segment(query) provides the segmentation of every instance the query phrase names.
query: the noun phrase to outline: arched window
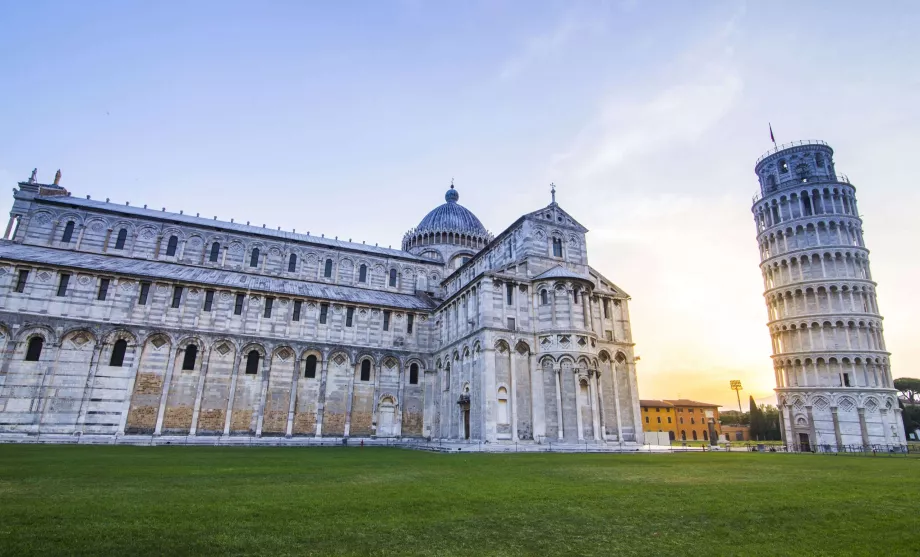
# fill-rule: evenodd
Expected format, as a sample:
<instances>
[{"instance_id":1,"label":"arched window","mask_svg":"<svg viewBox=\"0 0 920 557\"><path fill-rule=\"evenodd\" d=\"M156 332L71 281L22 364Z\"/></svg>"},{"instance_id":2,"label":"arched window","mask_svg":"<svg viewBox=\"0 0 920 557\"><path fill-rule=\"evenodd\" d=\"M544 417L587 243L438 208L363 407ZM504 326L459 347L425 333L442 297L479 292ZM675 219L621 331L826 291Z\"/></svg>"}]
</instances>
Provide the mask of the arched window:
<instances>
[{"instance_id":1,"label":"arched window","mask_svg":"<svg viewBox=\"0 0 920 557\"><path fill-rule=\"evenodd\" d=\"M397 283L397 272L395 268L390 270L389 275L389 286L392 287L396 287Z\"/></svg>"},{"instance_id":2,"label":"arched window","mask_svg":"<svg viewBox=\"0 0 920 557\"><path fill-rule=\"evenodd\" d=\"M501 424L505 424L509 423L508 408L508 393L506 387L500 387L497 394L498 404L498 408L497 423Z\"/></svg>"},{"instance_id":3,"label":"arched window","mask_svg":"<svg viewBox=\"0 0 920 557\"><path fill-rule=\"evenodd\" d=\"M562 246L562 240L559 238L553 238L552 241L553 256L558 257L563 257Z\"/></svg>"},{"instance_id":4,"label":"arched window","mask_svg":"<svg viewBox=\"0 0 920 557\"><path fill-rule=\"evenodd\" d=\"M42 348L45 344L45 340L41 337L32 337L29 341L29 346L26 350L26 362L37 362L42 355Z\"/></svg>"},{"instance_id":5,"label":"arched window","mask_svg":"<svg viewBox=\"0 0 920 557\"><path fill-rule=\"evenodd\" d=\"M316 374L317 362L317 358L315 355L311 355L306 358L305 377L308 378L315 378Z\"/></svg>"},{"instance_id":6,"label":"arched window","mask_svg":"<svg viewBox=\"0 0 920 557\"><path fill-rule=\"evenodd\" d=\"M542 289L540 293L541 300L541 304L544 305L548 305L549 303L548 297L548 293L546 289Z\"/></svg>"},{"instance_id":7,"label":"arched window","mask_svg":"<svg viewBox=\"0 0 920 557\"><path fill-rule=\"evenodd\" d=\"M123 339L119 339L114 344L110 360L110 366L117 367L123 366L125 356L127 347L127 341Z\"/></svg>"},{"instance_id":8,"label":"arched window","mask_svg":"<svg viewBox=\"0 0 920 557\"><path fill-rule=\"evenodd\" d=\"M186 348L182 366L182 370L194 370L196 362L197 356L197 346L193 344L189 344Z\"/></svg>"},{"instance_id":9,"label":"arched window","mask_svg":"<svg viewBox=\"0 0 920 557\"><path fill-rule=\"evenodd\" d=\"M362 283L366 283L367 281L367 266L368 265L362 264L359 269L359 276L358 281Z\"/></svg>"},{"instance_id":10,"label":"arched window","mask_svg":"<svg viewBox=\"0 0 920 557\"><path fill-rule=\"evenodd\" d=\"M259 261L260 252L259 248L254 248L251 253L250 267L258 267Z\"/></svg>"},{"instance_id":11,"label":"arched window","mask_svg":"<svg viewBox=\"0 0 920 557\"><path fill-rule=\"evenodd\" d=\"M697 433L694 429L692 432L692 438L694 441L698 439Z\"/></svg>"},{"instance_id":12,"label":"arched window","mask_svg":"<svg viewBox=\"0 0 920 557\"><path fill-rule=\"evenodd\" d=\"M789 169L789 168L785 159L780 159L778 163L778 165L780 173L788 173Z\"/></svg>"},{"instance_id":13,"label":"arched window","mask_svg":"<svg viewBox=\"0 0 920 557\"><path fill-rule=\"evenodd\" d=\"M686 432L685 430L681 430L681 439L682 441L686 441Z\"/></svg>"},{"instance_id":14,"label":"arched window","mask_svg":"<svg viewBox=\"0 0 920 557\"><path fill-rule=\"evenodd\" d=\"M333 264L332 259L326 259L324 269L324 278L328 278L332 277L332 266Z\"/></svg>"},{"instance_id":15,"label":"arched window","mask_svg":"<svg viewBox=\"0 0 920 557\"><path fill-rule=\"evenodd\" d=\"M122 228L118 233L115 245L115 249L120 250L124 249L127 237L127 229Z\"/></svg>"},{"instance_id":16,"label":"arched window","mask_svg":"<svg viewBox=\"0 0 920 557\"><path fill-rule=\"evenodd\" d=\"M166 256L175 256L177 251L178 243L178 237L173 234L168 240L166 252Z\"/></svg>"},{"instance_id":17,"label":"arched window","mask_svg":"<svg viewBox=\"0 0 920 557\"><path fill-rule=\"evenodd\" d=\"M776 189L776 178L773 174L767 177L768 191L772 191Z\"/></svg>"},{"instance_id":18,"label":"arched window","mask_svg":"<svg viewBox=\"0 0 920 557\"><path fill-rule=\"evenodd\" d=\"M249 352L247 356L246 367L246 374L258 374L260 354L257 350L254 349Z\"/></svg>"},{"instance_id":19,"label":"arched window","mask_svg":"<svg viewBox=\"0 0 920 557\"><path fill-rule=\"evenodd\" d=\"M419 383L418 382L419 368L418 364L414 363L410 365L409 383L414 385Z\"/></svg>"},{"instance_id":20,"label":"arched window","mask_svg":"<svg viewBox=\"0 0 920 557\"><path fill-rule=\"evenodd\" d=\"M25 358L25 361L39 361L43 346L43 338L39 336L35 336L29 340L28 346Z\"/></svg>"},{"instance_id":21,"label":"arched window","mask_svg":"<svg viewBox=\"0 0 920 557\"><path fill-rule=\"evenodd\" d=\"M573 301L576 306L578 303L579 296L579 292L578 288L573 288Z\"/></svg>"},{"instance_id":22,"label":"arched window","mask_svg":"<svg viewBox=\"0 0 920 557\"><path fill-rule=\"evenodd\" d=\"M708 440L708 431L704 430L703 433L703 438L704 440Z\"/></svg>"},{"instance_id":23,"label":"arched window","mask_svg":"<svg viewBox=\"0 0 920 557\"><path fill-rule=\"evenodd\" d=\"M292 272L292 273L296 271L297 259L297 258L296 254L292 253L289 258L288 267L288 272Z\"/></svg>"},{"instance_id":24,"label":"arched window","mask_svg":"<svg viewBox=\"0 0 920 557\"><path fill-rule=\"evenodd\" d=\"M62 238L62 243L69 243L72 239L73 234L75 225L75 221L68 221L65 226Z\"/></svg>"},{"instance_id":25,"label":"arched window","mask_svg":"<svg viewBox=\"0 0 920 557\"><path fill-rule=\"evenodd\" d=\"M361 364L360 381L370 381L371 368L371 364L370 360L365 359Z\"/></svg>"},{"instance_id":26,"label":"arched window","mask_svg":"<svg viewBox=\"0 0 920 557\"><path fill-rule=\"evenodd\" d=\"M220 247L220 242L213 242L210 250L209 259L210 262L217 262L219 257Z\"/></svg>"},{"instance_id":27,"label":"arched window","mask_svg":"<svg viewBox=\"0 0 920 557\"><path fill-rule=\"evenodd\" d=\"M816 166L820 168L824 168L825 164L824 154L819 152L815 154L815 156Z\"/></svg>"}]
</instances>

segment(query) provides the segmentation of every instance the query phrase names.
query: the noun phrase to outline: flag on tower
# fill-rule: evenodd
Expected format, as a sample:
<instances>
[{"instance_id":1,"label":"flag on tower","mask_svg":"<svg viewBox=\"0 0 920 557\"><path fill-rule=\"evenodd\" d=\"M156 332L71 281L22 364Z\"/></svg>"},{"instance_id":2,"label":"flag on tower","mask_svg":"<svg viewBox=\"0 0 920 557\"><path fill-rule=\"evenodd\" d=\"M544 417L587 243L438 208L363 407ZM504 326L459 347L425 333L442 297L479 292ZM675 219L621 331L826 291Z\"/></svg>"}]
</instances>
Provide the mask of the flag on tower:
<instances>
[{"instance_id":1,"label":"flag on tower","mask_svg":"<svg viewBox=\"0 0 920 557\"><path fill-rule=\"evenodd\" d=\"M772 141L776 146L776 143L772 129L772 125L769 123L768 122L770 134L771 143Z\"/></svg>"}]
</instances>

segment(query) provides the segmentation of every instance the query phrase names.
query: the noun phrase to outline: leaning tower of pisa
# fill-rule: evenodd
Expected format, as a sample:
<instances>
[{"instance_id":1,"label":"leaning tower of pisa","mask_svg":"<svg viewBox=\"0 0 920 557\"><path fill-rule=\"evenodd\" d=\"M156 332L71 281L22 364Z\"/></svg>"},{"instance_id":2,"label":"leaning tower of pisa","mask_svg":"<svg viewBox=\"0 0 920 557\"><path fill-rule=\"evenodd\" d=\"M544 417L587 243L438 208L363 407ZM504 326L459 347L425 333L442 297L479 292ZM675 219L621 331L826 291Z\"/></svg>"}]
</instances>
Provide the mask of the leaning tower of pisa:
<instances>
[{"instance_id":1,"label":"leaning tower of pisa","mask_svg":"<svg viewBox=\"0 0 920 557\"><path fill-rule=\"evenodd\" d=\"M754 198L752 210L755 220L772 345L777 397L784 440L789 447L801 450L835 451L880 446L899 449L904 446L905 436L883 335L882 320L876 301L876 284L872 278L853 184L844 176L836 175L832 148L822 141L804 141L780 146L761 157L754 166L761 188Z\"/></svg>"}]
</instances>

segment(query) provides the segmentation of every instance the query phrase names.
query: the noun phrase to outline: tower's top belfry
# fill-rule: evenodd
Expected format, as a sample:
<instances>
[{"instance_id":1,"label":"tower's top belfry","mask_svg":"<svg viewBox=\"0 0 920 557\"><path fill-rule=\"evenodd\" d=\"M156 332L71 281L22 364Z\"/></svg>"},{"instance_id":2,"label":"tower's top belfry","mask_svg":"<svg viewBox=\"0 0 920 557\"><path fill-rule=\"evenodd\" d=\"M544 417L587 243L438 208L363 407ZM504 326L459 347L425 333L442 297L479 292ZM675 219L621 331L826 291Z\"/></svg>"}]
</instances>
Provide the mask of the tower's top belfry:
<instances>
[{"instance_id":1,"label":"tower's top belfry","mask_svg":"<svg viewBox=\"0 0 920 557\"><path fill-rule=\"evenodd\" d=\"M833 157L834 151L826 142L818 140L806 140L781 145L760 157L755 164L755 172L759 178L762 196L815 181L848 182L845 176L836 176Z\"/></svg>"}]
</instances>

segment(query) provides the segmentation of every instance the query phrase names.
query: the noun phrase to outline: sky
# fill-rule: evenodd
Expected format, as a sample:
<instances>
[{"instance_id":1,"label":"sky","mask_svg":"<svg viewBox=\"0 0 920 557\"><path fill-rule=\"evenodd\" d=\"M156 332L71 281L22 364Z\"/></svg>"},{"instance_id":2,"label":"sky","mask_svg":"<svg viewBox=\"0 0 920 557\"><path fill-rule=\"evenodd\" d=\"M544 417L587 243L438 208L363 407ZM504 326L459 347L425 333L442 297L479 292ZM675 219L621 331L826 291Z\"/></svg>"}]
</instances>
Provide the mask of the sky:
<instances>
[{"instance_id":1,"label":"sky","mask_svg":"<svg viewBox=\"0 0 920 557\"><path fill-rule=\"evenodd\" d=\"M402 235L439 203L453 178L464 204L496 235L521 215L547 205L552 181L561 206L588 228L589 263L631 295L630 307L641 398L689 398L736 406L729 379L743 380L743 396L776 403L751 199L757 187L753 161L770 148L768 122L779 141L825 139L835 150L836 168L855 183L895 377L916 375L920 351L912 316L920 313L920 302L912 292L920 267L913 242L920 237L918 174L908 170L920 149L920 2L892 0L880 7L866 2L620 1L451 1L239 2L226 0L57 2L0 0L0 182L13 188L37 166L39 181L50 182L59 167L63 185L76 195L124 202L399 247ZM2 213L13 201L9 194L0 198Z\"/></svg>"}]
</instances>

